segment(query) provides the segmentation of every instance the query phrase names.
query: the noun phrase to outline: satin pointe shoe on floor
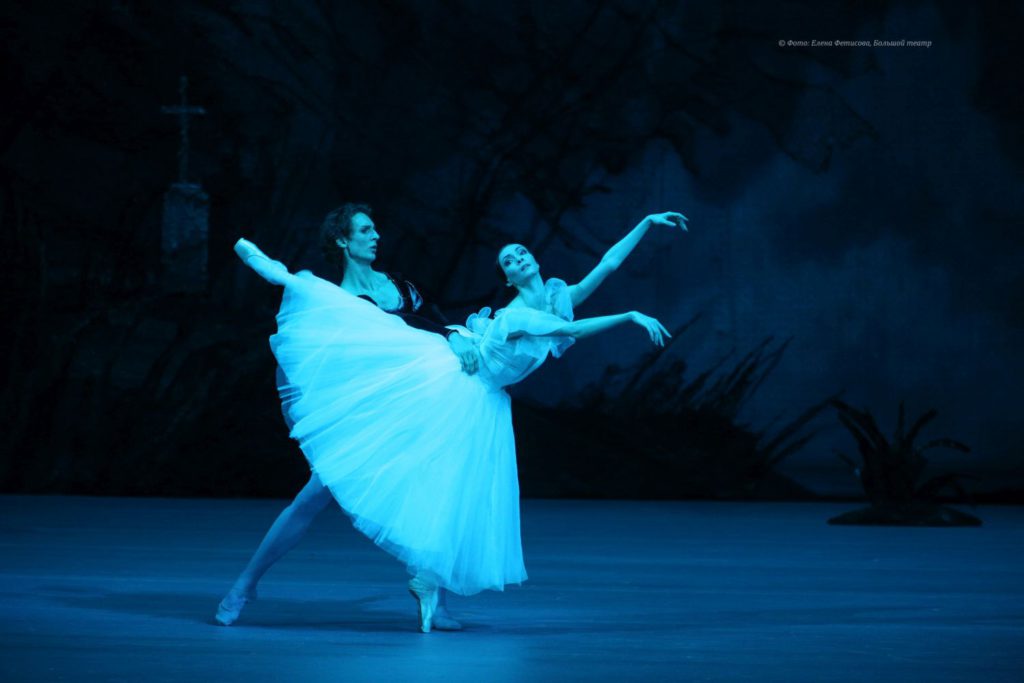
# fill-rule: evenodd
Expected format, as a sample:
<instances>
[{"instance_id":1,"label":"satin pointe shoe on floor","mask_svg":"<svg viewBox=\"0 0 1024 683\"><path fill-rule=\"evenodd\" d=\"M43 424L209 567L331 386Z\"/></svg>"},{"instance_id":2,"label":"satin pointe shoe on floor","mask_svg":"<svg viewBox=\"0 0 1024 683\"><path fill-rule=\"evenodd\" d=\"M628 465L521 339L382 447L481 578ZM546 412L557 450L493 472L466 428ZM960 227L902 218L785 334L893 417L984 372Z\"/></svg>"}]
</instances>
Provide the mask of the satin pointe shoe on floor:
<instances>
[{"instance_id":1,"label":"satin pointe shoe on floor","mask_svg":"<svg viewBox=\"0 0 1024 683\"><path fill-rule=\"evenodd\" d=\"M433 620L438 604L438 587L418 577L414 577L409 583L409 592L418 603L421 632L428 633L432 630Z\"/></svg>"},{"instance_id":2,"label":"satin pointe shoe on floor","mask_svg":"<svg viewBox=\"0 0 1024 683\"><path fill-rule=\"evenodd\" d=\"M289 271L282 263L271 259L254 244L241 237L234 246L234 250L244 263L270 282L274 284L285 284Z\"/></svg>"},{"instance_id":3,"label":"satin pointe shoe on floor","mask_svg":"<svg viewBox=\"0 0 1024 683\"><path fill-rule=\"evenodd\" d=\"M450 616L445 607L440 606L436 609L432 619L432 626L434 630L445 631L460 631L464 628L461 623Z\"/></svg>"},{"instance_id":4,"label":"satin pointe shoe on floor","mask_svg":"<svg viewBox=\"0 0 1024 683\"><path fill-rule=\"evenodd\" d=\"M232 588L219 603L215 617L215 621L222 626L229 626L236 621L245 605L256 600L257 595L255 590L243 595L233 589Z\"/></svg>"}]
</instances>

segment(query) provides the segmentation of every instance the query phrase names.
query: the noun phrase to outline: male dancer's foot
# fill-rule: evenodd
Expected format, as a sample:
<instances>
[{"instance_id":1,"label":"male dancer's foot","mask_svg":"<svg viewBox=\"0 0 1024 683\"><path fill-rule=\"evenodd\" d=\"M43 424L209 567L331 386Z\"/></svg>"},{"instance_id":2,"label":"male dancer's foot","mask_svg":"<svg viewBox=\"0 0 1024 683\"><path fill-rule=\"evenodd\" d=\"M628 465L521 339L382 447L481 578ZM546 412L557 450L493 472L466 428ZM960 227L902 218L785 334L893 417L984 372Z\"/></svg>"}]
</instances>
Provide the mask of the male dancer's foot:
<instances>
[{"instance_id":1,"label":"male dancer's foot","mask_svg":"<svg viewBox=\"0 0 1024 683\"><path fill-rule=\"evenodd\" d=\"M450 616L447 610L447 591L439 588L438 593L438 604L433 616L432 623L434 629L444 631L458 631L463 629L462 624Z\"/></svg>"},{"instance_id":2,"label":"male dancer's foot","mask_svg":"<svg viewBox=\"0 0 1024 683\"><path fill-rule=\"evenodd\" d=\"M420 625L421 632L428 633L433 629L443 631L458 631L463 629L461 623L451 617L447 611L446 602L446 592L429 578L418 575L409 582L409 590L416 601L419 609Z\"/></svg>"},{"instance_id":3,"label":"male dancer's foot","mask_svg":"<svg viewBox=\"0 0 1024 683\"><path fill-rule=\"evenodd\" d=\"M232 587L219 604L217 610L215 617L215 621L222 626L229 626L237 620L241 612L247 603L257 600L257 593L255 587L247 591L240 590L236 587Z\"/></svg>"},{"instance_id":4,"label":"male dancer's foot","mask_svg":"<svg viewBox=\"0 0 1024 683\"><path fill-rule=\"evenodd\" d=\"M218 623L227 626L235 622L246 604L257 599L256 586L268 569L292 549L306 533L314 519L333 499L329 491L315 474L311 474L310 480L283 511L277 517L243 571L238 577L218 607L215 619Z\"/></svg>"},{"instance_id":5,"label":"male dancer's foot","mask_svg":"<svg viewBox=\"0 0 1024 683\"><path fill-rule=\"evenodd\" d=\"M463 629L462 624L450 616L445 607L439 606L435 611L432 620L432 625L433 629L441 631L459 631Z\"/></svg>"}]
</instances>

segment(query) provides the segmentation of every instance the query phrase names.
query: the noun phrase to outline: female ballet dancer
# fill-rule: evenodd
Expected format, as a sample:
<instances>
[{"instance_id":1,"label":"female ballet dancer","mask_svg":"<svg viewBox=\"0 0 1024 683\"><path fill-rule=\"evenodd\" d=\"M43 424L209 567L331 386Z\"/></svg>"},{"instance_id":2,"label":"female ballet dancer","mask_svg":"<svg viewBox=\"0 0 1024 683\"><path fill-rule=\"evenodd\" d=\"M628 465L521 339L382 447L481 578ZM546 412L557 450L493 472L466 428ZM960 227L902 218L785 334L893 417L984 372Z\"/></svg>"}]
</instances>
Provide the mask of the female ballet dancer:
<instances>
[{"instance_id":1,"label":"female ballet dancer","mask_svg":"<svg viewBox=\"0 0 1024 683\"><path fill-rule=\"evenodd\" d=\"M412 283L373 269L380 235L372 218L372 209L365 204L347 203L332 211L326 216L321 227L322 248L329 261L339 261L343 272L341 288L370 301L389 314L397 315L414 327L446 336L452 353L458 358L464 372L471 374L478 368L479 356L474 343L446 328L444 320L435 312L423 316L424 310L431 310ZM314 472L292 502L282 511L268 530L248 563L219 604L214 618L219 625L228 626L235 622L248 602L256 598L258 583L267 570L295 546L305 534L316 517L333 498ZM434 618L434 627L441 630L460 630L462 625L447 614L445 594L442 590L439 594L439 606Z\"/></svg>"},{"instance_id":2,"label":"female ballet dancer","mask_svg":"<svg viewBox=\"0 0 1024 683\"><path fill-rule=\"evenodd\" d=\"M400 319L306 271L294 274L243 239L235 247L246 263L268 281L285 286L276 334L269 340L283 376L279 386L292 437L297 440L313 471L363 533L404 563L412 576L408 588L419 605L420 631L430 632L442 588L464 595L522 582L526 577L520 541L518 487L509 395L503 388L522 380L552 355L558 357L577 340L629 322L642 326L657 346L669 334L657 320L635 311L574 321L574 311L621 263L653 225L686 229L686 218L677 212L649 215L607 252L598 265L578 284L570 286L555 277L544 282L534 256L522 245L509 244L498 253L498 264L517 297L491 317L489 308L470 316L465 326L452 326L478 346L480 365L476 375L465 374L441 337L409 327Z\"/></svg>"}]
</instances>

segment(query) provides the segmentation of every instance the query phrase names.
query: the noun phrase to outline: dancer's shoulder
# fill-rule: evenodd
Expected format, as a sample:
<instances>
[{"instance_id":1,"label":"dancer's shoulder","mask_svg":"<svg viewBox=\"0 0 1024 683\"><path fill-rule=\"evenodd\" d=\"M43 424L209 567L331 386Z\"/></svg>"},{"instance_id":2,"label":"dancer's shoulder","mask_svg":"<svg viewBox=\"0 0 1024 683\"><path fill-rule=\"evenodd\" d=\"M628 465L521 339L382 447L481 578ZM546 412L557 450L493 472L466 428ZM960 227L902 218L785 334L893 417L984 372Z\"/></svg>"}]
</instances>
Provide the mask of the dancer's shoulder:
<instances>
[{"instance_id":1,"label":"dancer's shoulder","mask_svg":"<svg viewBox=\"0 0 1024 683\"><path fill-rule=\"evenodd\" d=\"M399 293L401 298L401 305L400 312L410 312L414 313L420 311L424 304L424 298L418 289L411 280L406 279L400 272L381 272L381 275L392 284Z\"/></svg>"}]
</instances>

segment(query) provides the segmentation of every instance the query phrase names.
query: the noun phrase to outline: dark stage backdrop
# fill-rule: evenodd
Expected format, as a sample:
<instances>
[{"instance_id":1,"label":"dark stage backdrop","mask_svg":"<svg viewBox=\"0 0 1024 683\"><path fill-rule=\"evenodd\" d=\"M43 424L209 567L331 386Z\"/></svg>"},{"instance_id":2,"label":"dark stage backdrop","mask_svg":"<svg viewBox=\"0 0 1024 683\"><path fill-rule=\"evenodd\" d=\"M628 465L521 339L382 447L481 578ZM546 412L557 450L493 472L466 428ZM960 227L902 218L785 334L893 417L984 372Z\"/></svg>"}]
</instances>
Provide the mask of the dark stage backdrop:
<instances>
[{"instance_id":1,"label":"dark stage backdrop","mask_svg":"<svg viewBox=\"0 0 1024 683\"><path fill-rule=\"evenodd\" d=\"M239 264L230 247L243 234L291 266L331 274L318 255L316 231L324 213L346 199L372 202L383 237L381 267L410 276L455 319L507 296L493 272L495 250L512 240L532 246L546 275L579 279L613 242L647 213L677 209L691 218L690 234L653 233L580 315L638 309L658 317L678 334L666 352L652 356L638 330L623 330L579 345L513 391L525 496L769 498L857 494L858 480L832 450L857 451L827 400L835 396L873 413L888 434L903 400L909 420L937 408L918 443L947 435L971 446L971 454L934 449L930 472L955 471L977 476L967 487L992 499L1020 500L1024 319L1021 169L1024 158L1020 3L980 2L769 3L584 1L551 3L403 2L191 2L5 2L0 20L4 107L0 111L0 212L5 306L2 489L9 492L230 496L290 495L308 474L280 419L268 346L279 293ZM180 104L180 76L188 76L188 100L206 111L190 118L189 176L209 197L208 230L184 262L168 261L161 234L166 192L179 173L180 124L160 107ZM207 251L206 280L193 275Z\"/></svg>"}]
</instances>

